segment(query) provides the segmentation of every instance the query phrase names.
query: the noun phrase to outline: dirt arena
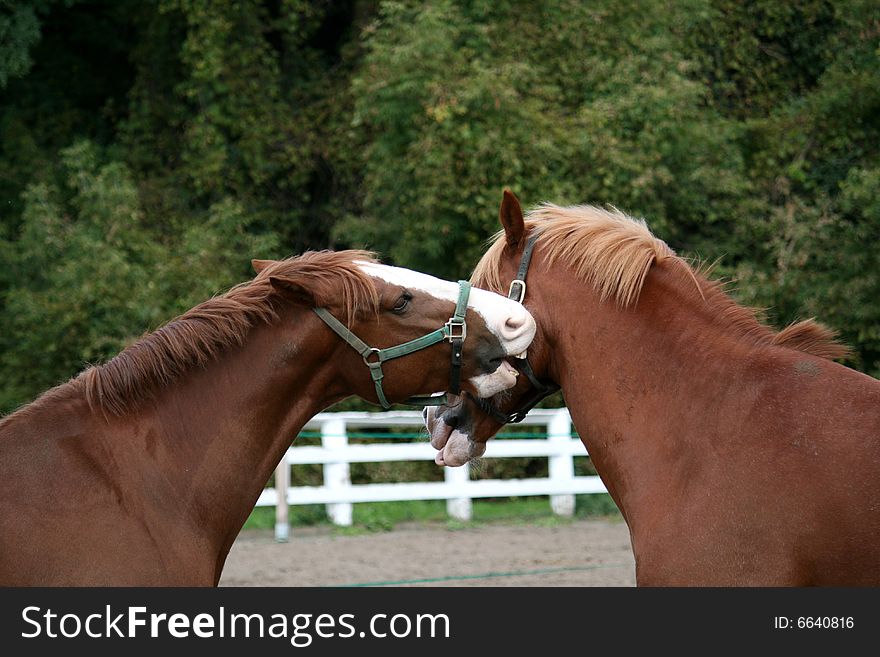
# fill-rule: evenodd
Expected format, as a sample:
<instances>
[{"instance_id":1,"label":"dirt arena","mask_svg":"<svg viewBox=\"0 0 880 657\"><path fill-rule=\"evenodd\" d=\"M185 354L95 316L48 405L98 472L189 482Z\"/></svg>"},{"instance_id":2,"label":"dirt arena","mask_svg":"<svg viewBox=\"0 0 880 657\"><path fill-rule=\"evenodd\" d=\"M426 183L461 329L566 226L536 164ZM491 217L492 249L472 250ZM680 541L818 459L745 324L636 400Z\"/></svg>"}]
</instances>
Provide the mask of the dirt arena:
<instances>
[{"instance_id":1,"label":"dirt arena","mask_svg":"<svg viewBox=\"0 0 880 657\"><path fill-rule=\"evenodd\" d=\"M439 586L629 586L635 585L634 566L627 527L622 521L575 520L568 523L542 524L487 524L472 528L450 529L444 525L423 523L402 525L389 532L354 535L346 535L329 528L294 528L289 543L275 543L272 531L243 531L232 547L220 582L220 586L342 586L346 585Z\"/></svg>"}]
</instances>

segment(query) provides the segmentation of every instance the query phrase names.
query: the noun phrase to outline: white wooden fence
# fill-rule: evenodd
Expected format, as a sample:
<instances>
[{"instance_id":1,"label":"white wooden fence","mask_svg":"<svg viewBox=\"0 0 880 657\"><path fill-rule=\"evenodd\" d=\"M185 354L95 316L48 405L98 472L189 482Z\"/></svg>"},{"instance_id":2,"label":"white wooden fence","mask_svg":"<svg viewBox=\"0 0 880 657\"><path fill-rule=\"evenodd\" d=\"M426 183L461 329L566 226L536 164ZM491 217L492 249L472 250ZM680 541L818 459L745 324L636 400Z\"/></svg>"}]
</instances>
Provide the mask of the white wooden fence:
<instances>
[{"instance_id":1,"label":"white wooden fence","mask_svg":"<svg viewBox=\"0 0 880 657\"><path fill-rule=\"evenodd\" d=\"M444 482L406 482L351 485L349 463L425 460L433 461L436 453L428 442L348 444L348 430L356 428L424 427L420 411L320 413L303 428L310 430L320 429L322 446L292 446L285 454L275 472L276 488L266 488L258 499L257 506L276 506L276 540L285 541L289 535L288 504L326 504L329 517L336 525L352 524L352 504L359 502L446 499L449 516L466 521L471 517L473 498L548 495L553 513L570 516L574 511L574 495L607 492L598 476L574 476L573 456L586 456L586 450L580 440L572 436L571 421L567 409L533 409L522 424L546 428L547 438L490 440L483 458L528 457L549 457L549 477L545 478L470 481L468 465L456 468L444 467ZM290 486L290 467L295 464L323 464L324 484L320 486ZM277 489L288 491L286 495L279 497Z\"/></svg>"}]
</instances>

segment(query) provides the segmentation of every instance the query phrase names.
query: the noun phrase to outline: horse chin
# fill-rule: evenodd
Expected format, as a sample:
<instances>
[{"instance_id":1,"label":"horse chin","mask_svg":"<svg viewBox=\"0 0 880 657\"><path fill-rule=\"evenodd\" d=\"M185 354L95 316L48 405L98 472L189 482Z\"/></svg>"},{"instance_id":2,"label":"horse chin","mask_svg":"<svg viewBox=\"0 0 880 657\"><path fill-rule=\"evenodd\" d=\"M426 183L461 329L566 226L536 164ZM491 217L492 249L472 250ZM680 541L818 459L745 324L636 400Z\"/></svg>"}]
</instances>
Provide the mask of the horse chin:
<instances>
[{"instance_id":1,"label":"horse chin","mask_svg":"<svg viewBox=\"0 0 880 657\"><path fill-rule=\"evenodd\" d=\"M437 413L436 407L427 407L424 412L425 420L425 426L430 436L430 442L433 448L441 450L445 445L453 428L443 421Z\"/></svg>"},{"instance_id":2,"label":"horse chin","mask_svg":"<svg viewBox=\"0 0 880 657\"><path fill-rule=\"evenodd\" d=\"M431 437L430 442L433 448L440 450L444 448L450 436L454 429L440 417L434 414L435 408L428 408L426 418L426 427Z\"/></svg>"},{"instance_id":3,"label":"horse chin","mask_svg":"<svg viewBox=\"0 0 880 657\"><path fill-rule=\"evenodd\" d=\"M463 465L473 459L482 456L486 448L486 442L477 443L472 441L469 434L453 427L444 420L442 416L437 414L437 407L427 407L425 411L425 425L430 435L431 446L438 450L434 460L437 465L455 467Z\"/></svg>"},{"instance_id":4,"label":"horse chin","mask_svg":"<svg viewBox=\"0 0 880 657\"><path fill-rule=\"evenodd\" d=\"M505 359L495 371L488 374L483 374L470 378L469 380L476 390L479 397L487 398L515 386L517 381L518 372Z\"/></svg>"},{"instance_id":5,"label":"horse chin","mask_svg":"<svg viewBox=\"0 0 880 657\"><path fill-rule=\"evenodd\" d=\"M468 434L455 430L451 430L447 437L442 449L440 449L435 457L435 464L442 466L457 467L465 464L471 460L480 456L484 453L486 447L486 443L476 443L471 440Z\"/></svg>"}]
</instances>

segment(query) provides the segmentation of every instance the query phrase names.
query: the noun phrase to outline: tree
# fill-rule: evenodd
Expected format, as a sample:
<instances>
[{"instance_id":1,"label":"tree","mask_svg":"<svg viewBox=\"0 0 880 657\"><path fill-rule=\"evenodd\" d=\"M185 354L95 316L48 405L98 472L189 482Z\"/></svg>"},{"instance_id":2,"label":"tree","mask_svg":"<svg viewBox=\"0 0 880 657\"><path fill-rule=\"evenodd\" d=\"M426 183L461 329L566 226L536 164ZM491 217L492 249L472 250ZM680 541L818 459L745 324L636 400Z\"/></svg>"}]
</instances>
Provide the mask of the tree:
<instances>
[{"instance_id":1,"label":"tree","mask_svg":"<svg viewBox=\"0 0 880 657\"><path fill-rule=\"evenodd\" d=\"M148 227L130 170L120 162L109 160L91 142L80 142L62 152L63 185L32 184L24 194L25 207L19 239L0 250L4 311L0 316L0 367L5 374L0 392L0 407L8 409L81 370L87 363L108 360L132 341L204 299L248 277L251 255L274 249L273 237L253 237L247 233L248 221L241 208L227 202L213 206L207 221L172 240Z\"/></svg>"},{"instance_id":2,"label":"tree","mask_svg":"<svg viewBox=\"0 0 880 657\"><path fill-rule=\"evenodd\" d=\"M32 64L30 50L40 38L40 25L39 14L44 13L51 4L51 0L1 0L0 5L0 89L5 87L10 78L20 77L28 72Z\"/></svg>"},{"instance_id":3,"label":"tree","mask_svg":"<svg viewBox=\"0 0 880 657\"><path fill-rule=\"evenodd\" d=\"M208 296L250 276L248 259L291 255L310 248L371 247L393 262L450 278L466 277L495 230L501 189L512 187L527 205L542 202L611 204L642 218L681 254L721 260L719 273L736 278L740 301L766 307L775 324L813 315L837 328L857 350L852 365L880 375L879 298L875 252L880 144L880 10L876 2L687 0L683 2L596 0L434 2L355 0L163 0L153 3L0 0L0 409L14 407Z\"/></svg>"},{"instance_id":4,"label":"tree","mask_svg":"<svg viewBox=\"0 0 880 657\"><path fill-rule=\"evenodd\" d=\"M737 142L740 130L708 105L706 90L690 78L691 64L682 54L681 24L693 7L682 5L607 2L587 3L561 1L542 3L385 3L377 20L366 32L368 52L354 81L356 118L365 138L363 217L349 217L336 231L359 243L380 244L398 261L451 277L466 274L482 250L482 243L497 227L497 207L502 187L511 186L527 201L611 203L648 219L659 233L682 247L698 247L701 235L716 222L730 223L748 190Z\"/></svg>"}]
</instances>

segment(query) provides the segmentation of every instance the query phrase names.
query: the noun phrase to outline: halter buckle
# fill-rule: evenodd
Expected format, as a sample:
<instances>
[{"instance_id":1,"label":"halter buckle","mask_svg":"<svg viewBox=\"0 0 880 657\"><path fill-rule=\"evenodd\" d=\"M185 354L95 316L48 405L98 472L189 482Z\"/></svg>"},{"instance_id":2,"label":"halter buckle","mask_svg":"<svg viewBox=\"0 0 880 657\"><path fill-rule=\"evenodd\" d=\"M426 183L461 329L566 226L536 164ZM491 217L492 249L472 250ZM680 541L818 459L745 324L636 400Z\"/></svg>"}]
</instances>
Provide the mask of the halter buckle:
<instances>
[{"instance_id":1,"label":"halter buckle","mask_svg":"<svg viewBox=\"0 0 880 657\"><path fill-rule=\"evenodd\" d=\"M451 318L445 323L444 328L447 335L445 339L451 343L454 340L458 339L465 340L467 333L467 328L465 320L460 319ZM456 335L456 328L460 332Z\"/></svg>"},{"instance_id":2,"label":"halter buckle","mask_svg":"<svg viewBox=\"0 0 880 657\"><path fill-rule=\"evenodd\" d=\"M522 304L526 291L526 282L521 279L515 279L511 282L509 290L508 298ZM519 286L518 294L516 293L515 286Z\"/></svg>"}]
</instances>

